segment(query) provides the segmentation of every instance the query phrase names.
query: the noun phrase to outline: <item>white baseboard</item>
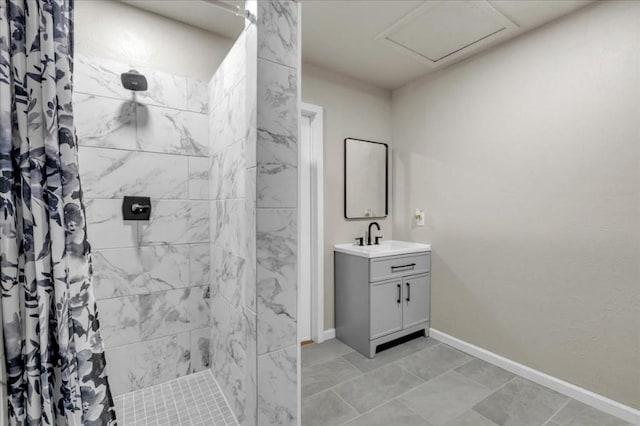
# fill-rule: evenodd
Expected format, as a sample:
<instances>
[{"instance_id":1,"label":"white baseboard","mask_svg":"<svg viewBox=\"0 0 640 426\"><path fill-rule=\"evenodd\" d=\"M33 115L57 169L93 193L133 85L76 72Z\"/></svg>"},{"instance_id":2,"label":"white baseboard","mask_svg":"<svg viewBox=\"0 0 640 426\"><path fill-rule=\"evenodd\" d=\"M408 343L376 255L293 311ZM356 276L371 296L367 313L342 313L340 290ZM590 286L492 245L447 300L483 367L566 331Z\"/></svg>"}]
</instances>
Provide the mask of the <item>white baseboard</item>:
<instances>
[{"instance_id":1,"label":"white baseboard","mask_svg":"<svg viewBox=\"0 0 640 426\"><path fill-rule=\"evenodd\" d=\"M336 334L335 328L331 328L333 329L324 330L323 337L323 341L329 340L335 338L335 332Z\"/></svg>"},{"instance_id":2,"label":"white baseboard","mask_svg":"<svg viewBox=\"0 0 640 426\"><path fill-rule=\"evenodd\" d=\"M544 386L605 412L625 420L636 425L640 425L640 411L603 396L560 379L511 360L435 329L430 328L430 336L442 342L485 361Z\"/></svg>"}]
</instances>

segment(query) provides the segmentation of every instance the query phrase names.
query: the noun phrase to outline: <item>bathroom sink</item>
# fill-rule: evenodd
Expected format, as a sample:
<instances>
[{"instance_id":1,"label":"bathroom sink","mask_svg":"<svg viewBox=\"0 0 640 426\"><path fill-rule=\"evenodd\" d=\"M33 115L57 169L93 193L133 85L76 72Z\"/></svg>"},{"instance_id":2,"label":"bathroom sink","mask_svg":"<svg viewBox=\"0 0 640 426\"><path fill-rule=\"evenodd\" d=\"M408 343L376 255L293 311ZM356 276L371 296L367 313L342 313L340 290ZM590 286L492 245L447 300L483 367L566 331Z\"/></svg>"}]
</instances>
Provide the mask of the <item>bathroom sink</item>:
<instances>
[{"instance_id":1,"label":"bathroom sink","mask_svg":"<svg viewBox=\"0 0 640 426\"><path fill-rule=\"evenodd\" d=\"M337 244L334 247L335 251L347 254L368 258L372 258L397 255L431 251L431 247L429 244L392 240L387 241L383 241L378 245L360 246L355 243Z\"/></svg>"}]
</instances>

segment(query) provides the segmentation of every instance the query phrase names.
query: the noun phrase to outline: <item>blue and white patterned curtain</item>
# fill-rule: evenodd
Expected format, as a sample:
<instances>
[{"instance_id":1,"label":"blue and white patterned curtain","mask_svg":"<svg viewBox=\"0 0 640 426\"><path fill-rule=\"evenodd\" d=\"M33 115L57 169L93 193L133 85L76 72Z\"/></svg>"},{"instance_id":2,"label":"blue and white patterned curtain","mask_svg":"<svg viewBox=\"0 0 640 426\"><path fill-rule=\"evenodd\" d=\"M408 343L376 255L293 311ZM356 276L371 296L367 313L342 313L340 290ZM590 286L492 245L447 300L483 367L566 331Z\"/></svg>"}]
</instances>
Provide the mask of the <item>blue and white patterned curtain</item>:
<instances>
[{"instance_id":1,"label":"blue and white patterned curtain","mask_svg":"<svg viewBox=\"0 0 640 426\"><path fill-rule=\"evenodd\" d=\"M85 216L80 183L72 107L73 0L0 0L0 261L1 305L7 384L9 425L115 425L115 413L106 375L104 350L100 335L91 280L90 249L86 236Z\"/></svg>"}]
</instances>

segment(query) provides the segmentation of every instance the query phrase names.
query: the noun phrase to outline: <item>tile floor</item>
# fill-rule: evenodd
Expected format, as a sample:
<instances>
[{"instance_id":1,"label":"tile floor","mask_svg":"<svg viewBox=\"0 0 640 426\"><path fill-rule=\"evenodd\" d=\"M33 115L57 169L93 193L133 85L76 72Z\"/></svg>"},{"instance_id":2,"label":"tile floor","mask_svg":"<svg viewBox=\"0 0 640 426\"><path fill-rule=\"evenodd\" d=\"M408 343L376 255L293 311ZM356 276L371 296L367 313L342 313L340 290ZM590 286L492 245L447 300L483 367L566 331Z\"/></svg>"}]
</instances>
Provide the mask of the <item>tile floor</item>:
<instances>
[{"instance_id":1,"label":"tile floor","mask_svg":"<svg viewBox=\"0 0 640 426\"><path fill-rule=\"evenodd\" d=\"M378 353L375 359L370 360L335 339L316 345L302 347L302 426L311 426L496 426L631 426L629 423L585 405L570 398L459 351L432 338L419 337Z\"/></svg>"},{"instance_id":2,"label":"tile floor","mask_svg":"<svg viewBox=\"0 0 640 426\"><path fill-rule=\"evenodd\" d=\"M117 396L114 401L119 426L229 426L238 424L227 403L210 370L206 370L141 390Z\"/></svg>"}]
</instances>

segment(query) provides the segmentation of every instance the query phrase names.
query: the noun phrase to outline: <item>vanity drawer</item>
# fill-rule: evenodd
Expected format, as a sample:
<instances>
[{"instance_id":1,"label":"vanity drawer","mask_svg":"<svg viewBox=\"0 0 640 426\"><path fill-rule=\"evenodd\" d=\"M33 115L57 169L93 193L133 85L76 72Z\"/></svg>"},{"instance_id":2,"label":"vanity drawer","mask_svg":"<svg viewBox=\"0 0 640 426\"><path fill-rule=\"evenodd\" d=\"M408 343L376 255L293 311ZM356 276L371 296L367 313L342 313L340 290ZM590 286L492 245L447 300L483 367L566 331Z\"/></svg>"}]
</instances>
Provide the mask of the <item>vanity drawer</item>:
<instances>
[{"instance_id":1,"label":"vanity drawer","mask_svg":"<svg viewBox=\"0 0 640 426\"><path fill-rule=\"evenodd\" d=\"M370 259L370 282L378 281L407 275L426 272L430 270L430 252L423 252L417 254L393 256Z\"/></svg>"}]
</instances>

